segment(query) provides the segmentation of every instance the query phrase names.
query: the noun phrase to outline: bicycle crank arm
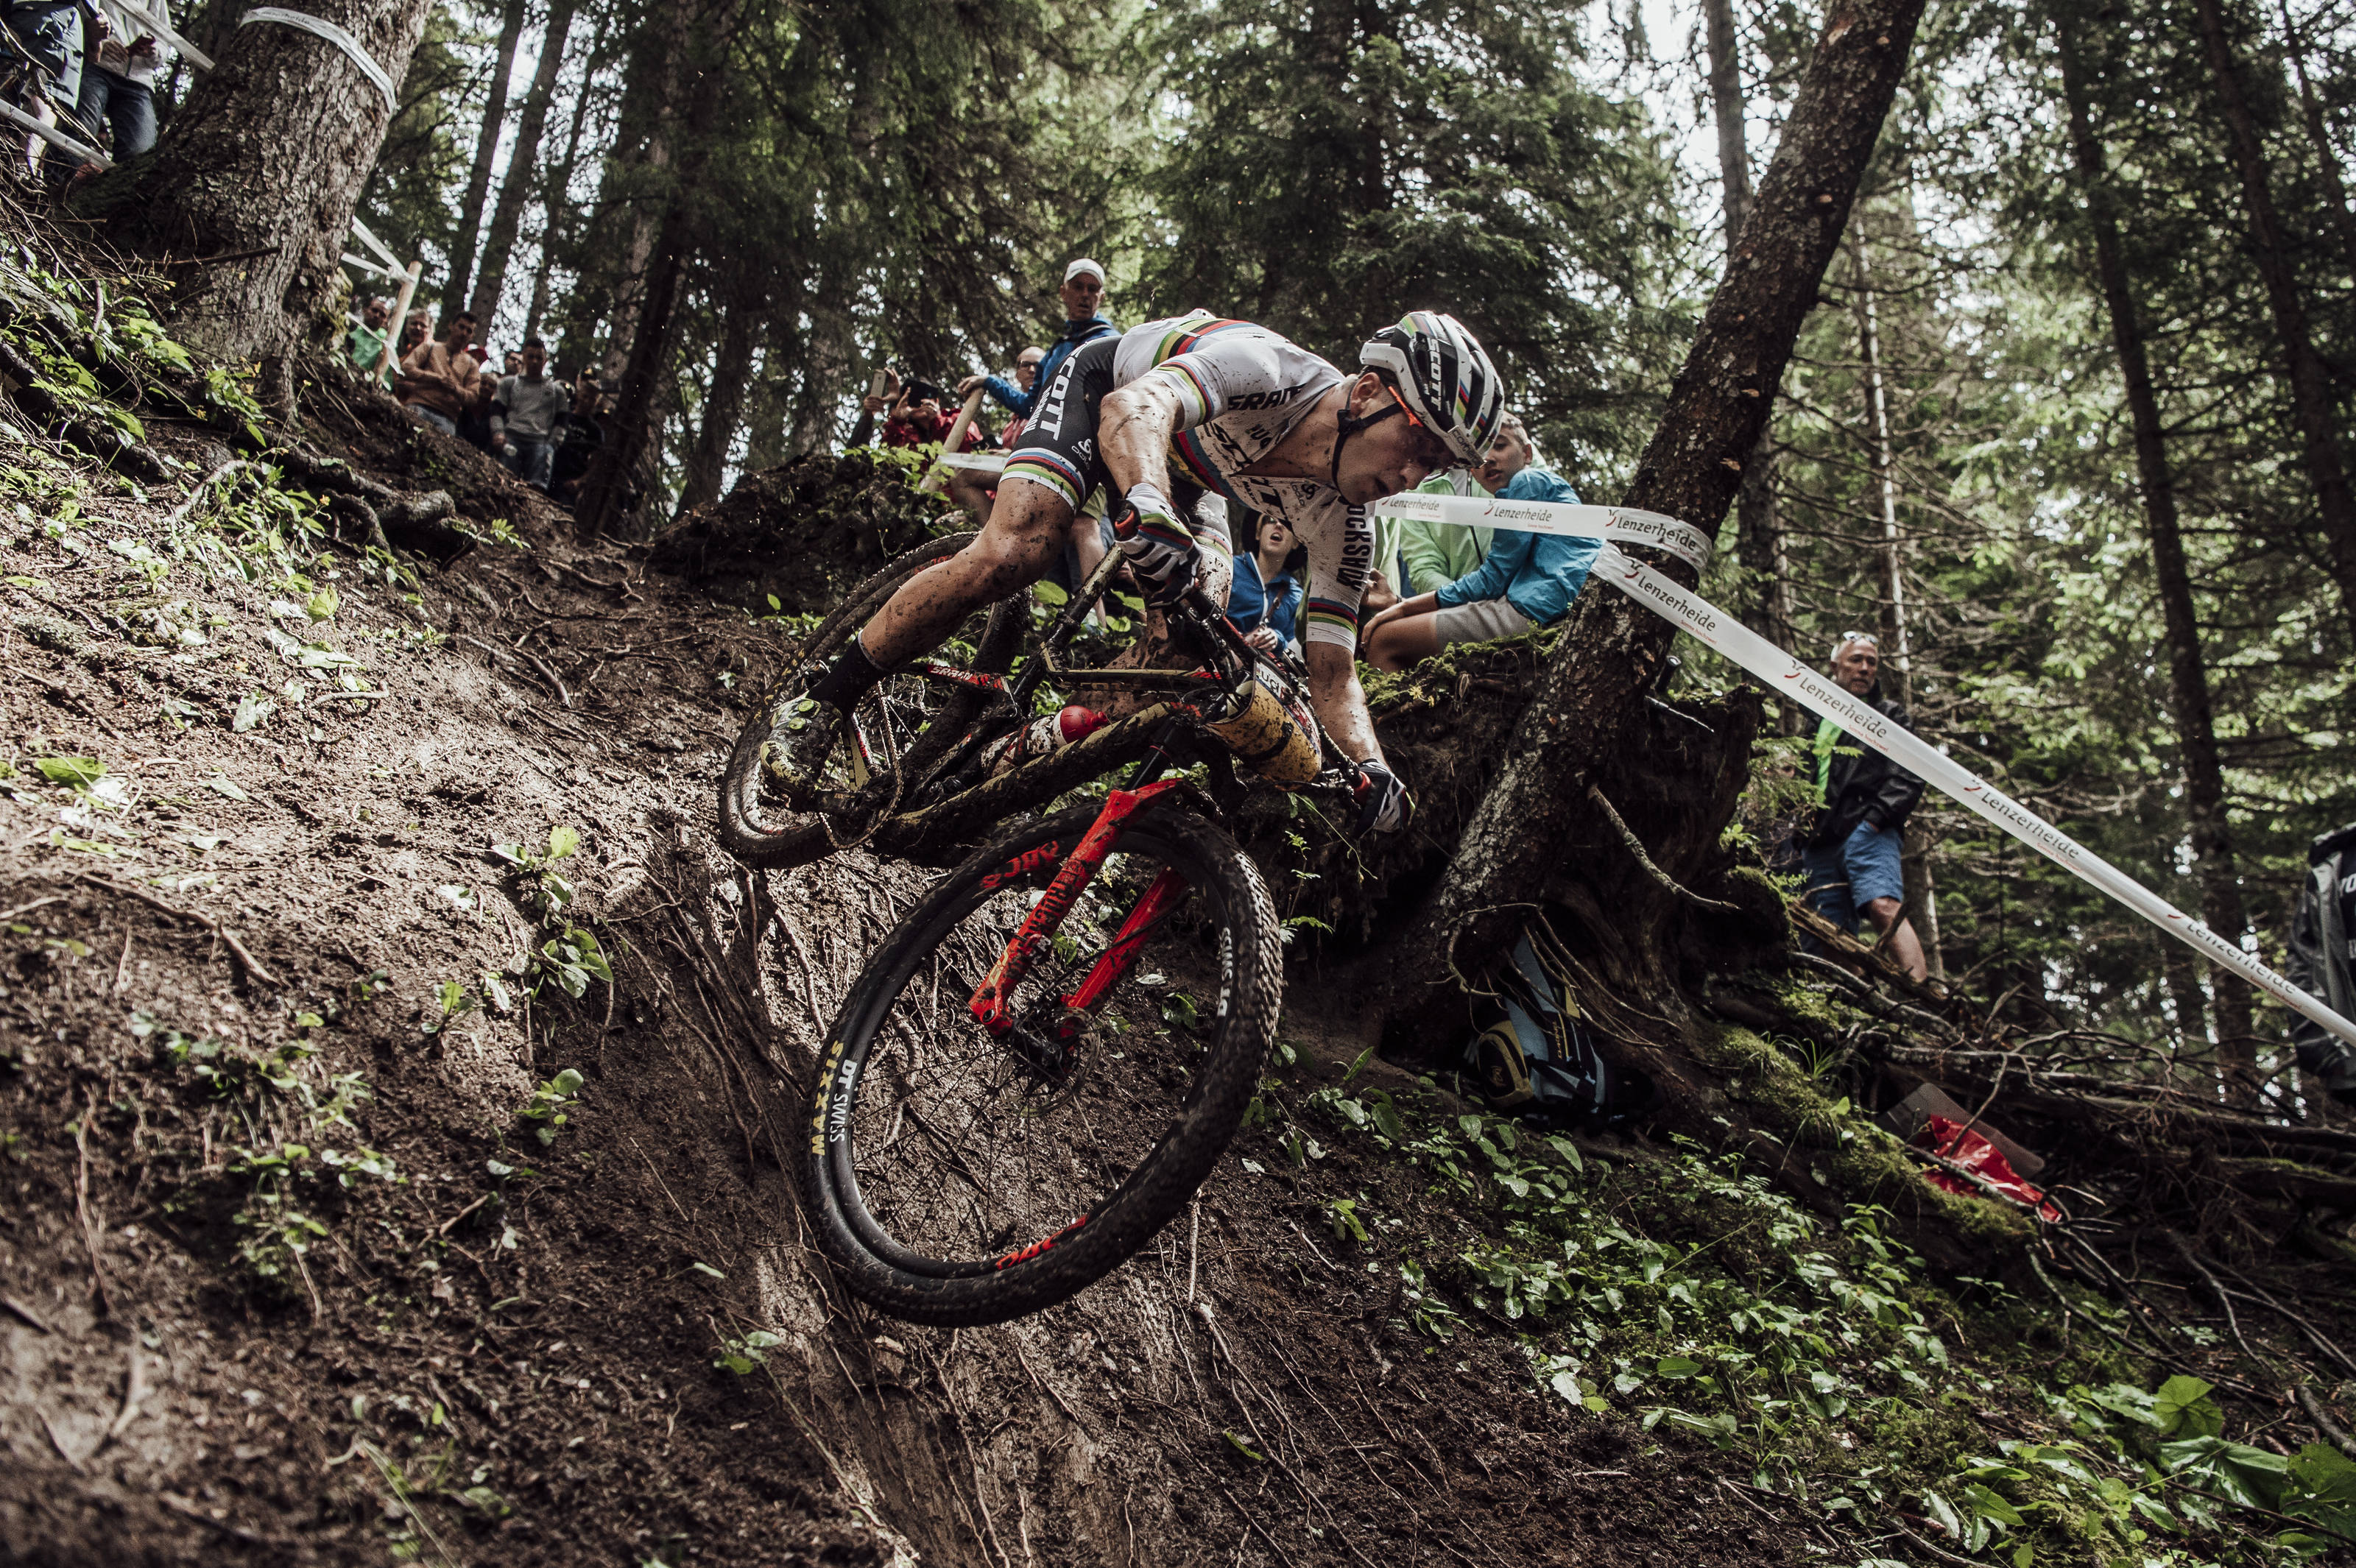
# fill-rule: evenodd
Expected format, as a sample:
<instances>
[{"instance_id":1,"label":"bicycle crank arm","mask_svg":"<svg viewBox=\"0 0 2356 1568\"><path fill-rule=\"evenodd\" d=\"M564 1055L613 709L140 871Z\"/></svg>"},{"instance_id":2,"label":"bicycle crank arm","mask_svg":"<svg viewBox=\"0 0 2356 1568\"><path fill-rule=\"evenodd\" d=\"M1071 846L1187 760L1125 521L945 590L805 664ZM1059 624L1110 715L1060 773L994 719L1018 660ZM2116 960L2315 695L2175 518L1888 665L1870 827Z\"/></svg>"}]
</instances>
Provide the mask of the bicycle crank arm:
<instances>
[{"instance_id":1,"label":"bicycle crank arm","mask_svg":"<svg viewBox=\"0 0 2356 1568\"><path fill-rule=\"evenodd\" d=\"M1130 789L1116 789L1108 795L1104 807L968 1001L969 1013L994 1037L1004 1037L1016 1024L1009 1002L1108 856L1123 825L1153 797L1183 785L1183 778L1168 778Z\"/></svg>"}]
</instances>

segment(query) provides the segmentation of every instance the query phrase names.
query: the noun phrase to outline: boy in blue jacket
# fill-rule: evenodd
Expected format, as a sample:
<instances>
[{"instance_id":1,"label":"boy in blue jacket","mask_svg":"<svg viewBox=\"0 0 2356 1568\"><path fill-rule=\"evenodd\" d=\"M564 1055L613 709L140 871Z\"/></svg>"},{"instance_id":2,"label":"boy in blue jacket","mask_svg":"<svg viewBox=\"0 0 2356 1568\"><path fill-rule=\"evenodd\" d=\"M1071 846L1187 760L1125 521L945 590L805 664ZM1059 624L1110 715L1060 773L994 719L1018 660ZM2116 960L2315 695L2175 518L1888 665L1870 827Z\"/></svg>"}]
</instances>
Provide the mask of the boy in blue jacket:
<instances>
[{"instance_id":1,"label":"boy in blue jacket","mask_svg":"<svg viewBox=\"0 0 2356 1568\"><path fill-rule=\"evenodd\" d=\"M1579 594L1601 546L1598 540L1499 529L1480 566L1464 577L1399 603L1373 618L1361 636L1359 656L1386 671L1399 671L1452 644L1498 640L1560 621ZM1541 463L1533 441L1518 417L1505 413L1483 463L1472 472L1476 484L1503 499L1578 504L1580 496L1570 485Z\"/></svg>"}]
</instances>

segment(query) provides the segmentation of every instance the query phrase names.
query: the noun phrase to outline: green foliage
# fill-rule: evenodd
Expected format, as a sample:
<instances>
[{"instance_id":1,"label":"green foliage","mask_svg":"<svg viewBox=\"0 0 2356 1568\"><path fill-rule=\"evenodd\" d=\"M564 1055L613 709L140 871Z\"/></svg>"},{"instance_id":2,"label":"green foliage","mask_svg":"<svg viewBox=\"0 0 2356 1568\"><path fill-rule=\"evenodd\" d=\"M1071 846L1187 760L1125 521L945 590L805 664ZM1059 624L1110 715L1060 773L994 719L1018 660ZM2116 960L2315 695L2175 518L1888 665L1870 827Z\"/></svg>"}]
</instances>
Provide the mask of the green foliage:
<instances>
[{"instance_id":1,"label":"green foliage","mask_svg":"<svg viewBox=\"0 0 2356 1568\"><path fill-rule=\"evenodd\" d=\"M549 919L573 901L577 892L573 884L554 869L558 864L577 853L580 838L578 829L568 825L552 827L545 849L533 850L519 843L492 844L491 852L514 869L512 881L519 901L535 918Z\"/></svg>"},{"instance_id":2,"label":"green foliage","mask_svg":"<svg viewBox=\"0 0 2356 1568\"><path fill-rule=\"evenodd\" d=\"M329 1235L327 1213L337 1196L373 1183L402 1183L394 1159L358 1141L352 1115L372 1096L369 1083L358 1073L322 1075L313 1064L317 1051L307 1036L324 1025L318 1014L300 1013L294 1023L303 1033L265 1047L185 1031L142 1009L133 1014L131 1032L150 1045L163 1063L183 1070L228 1112L245 1137L232 1145L225 1174L238 1181L237 1255L253 1280L270 1289L291 1290L299 1279L309 1285L304 1260L314 1244Z\"/></svg>"},{"instance_id":3,"label":"green foliage","mask_svg":"<svg viewBox=\"0 0 2356 1568\"><path fill-rule=\"evenodd\" d=\"M541 979L535 980L530 988L536 996L543 980L552 977L566 995L577 1001L585 995L588 984L594 979L611 985L614 976L609 963L594 933L578 926L567 925L560 934L546 941L532 960L532 972Z\"/></svg>"},{"instance_id":4,"label":"green foliage","mask_svg":"<svg viewBox=\"0 0 2356 1568\"><path fill-rule=\"evenodd\" d=\"M2157 1386L2072 1383L2047 1351L2016 1344L2027 1321L2001 1304L1990 1323L1932 1280L1922 1260L1890 1236L1883 1210L1858 1204L1830 1227L1783 1196L1738 1155L1709 1155L1689 1146L1669 1157L1601 1170L1563 1137L1539 1137L1513 1121L1476 1115L1439 1117L1387 1093L1333 1088L1305 1095L1295 1118L1271 1115L1271 1130L1300 1168L1324 1156L1307 1125L1323 1122L1344 1140L1364 1140L1376 1163L1403 1166L1424 1193L1415 1215L1387 1213L1364 1192L1321 1200L1335 1242L1396 1261L1395 1318L1438 1349L1476 1324L1514 1337L1537 1389L1583 1413L1629 1412L1644 1430L1708 1443L1755 1470L1757 1486L1871 1520L1901 1511L1928 1520L1946 1548L1993 1563L2129 1561L2192 1568L2204 1541L2222 1537L2262 1552L2252 1563L2311 1552L2356 1505L2356 1466L2320 1447L2289 1459L2224 1435L2225 1418L2206 1381L2178 1374ZM1993 1403L2047 1417L2050 1432L2031 1439L1984 1430L1979 1413ZM2254 1537L2233 1504L2254 1504L2299 1521Z\"/></svg>"},{"instance_id":5,"label":"green foliage","mask_svg":"<svg viewBox=\"0 0 2356 1568\"><path fill-rule=\"evenodd\" d=\"M568 1123L567 1108L577 1104L584 1080L580 1072L568 1067L537 1086L525 1106L518 1114L519 1119L532 1124L535 1136L542 1147L553 1146L558 1132Z\"/></svg>"},{"instance_id":6,"label":"green foliage","mask_svg":"<svg viewBox=\"0 0 2356 1568\"><path fill-rule=\"evenodd\" d=\"M769 1351L784 1342L781 1337L766 1330L755 1329L741 1336L724 1336L722 1341L722 1354L712 1361L716 1368L738 1375L746 1375L767 1363Z\"/></svg>"}]
</instances>

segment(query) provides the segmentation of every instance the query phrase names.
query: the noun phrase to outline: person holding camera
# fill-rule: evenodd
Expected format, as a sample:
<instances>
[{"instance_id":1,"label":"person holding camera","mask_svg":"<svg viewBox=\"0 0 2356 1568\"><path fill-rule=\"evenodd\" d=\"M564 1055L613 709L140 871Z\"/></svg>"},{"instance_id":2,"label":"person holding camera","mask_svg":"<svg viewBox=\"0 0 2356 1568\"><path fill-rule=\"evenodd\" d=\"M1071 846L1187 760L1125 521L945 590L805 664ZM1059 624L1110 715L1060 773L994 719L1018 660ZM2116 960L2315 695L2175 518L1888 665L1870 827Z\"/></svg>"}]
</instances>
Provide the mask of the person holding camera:
<instances>
[{"instance_id":1,"label":"person holding camera","mask_svg":"<svg viewBox=\"0 0 2356 1568\"><path fill-rule=\"evenodd\" d=\"M104 123L112 128L113 159L118 165L150 152L158 139L158 122L153 101L153 80L164 59L163 48L145 20L108 0L96 0L89 14L93 18L95 44L81 76L77 104L77 117L92 129ZM149 0L146 9L168 28L171 25L166 0Z\"/></svg>"},{"instance_id":2,"label":"person holding camera","mask_svg":"<svg viewBox=\"0 0 2356 1568\"><path fill-rule=\"evenodd\" d=\"M889 404L881 443L888 447L914 448L946 442L955 421L955 413L947 405L947 396L937 385L913 375L905 379ZM966 451L994 444L994 437L985 423L978 419L969 422L956 450Z\"/></svg>"}]
</instances>

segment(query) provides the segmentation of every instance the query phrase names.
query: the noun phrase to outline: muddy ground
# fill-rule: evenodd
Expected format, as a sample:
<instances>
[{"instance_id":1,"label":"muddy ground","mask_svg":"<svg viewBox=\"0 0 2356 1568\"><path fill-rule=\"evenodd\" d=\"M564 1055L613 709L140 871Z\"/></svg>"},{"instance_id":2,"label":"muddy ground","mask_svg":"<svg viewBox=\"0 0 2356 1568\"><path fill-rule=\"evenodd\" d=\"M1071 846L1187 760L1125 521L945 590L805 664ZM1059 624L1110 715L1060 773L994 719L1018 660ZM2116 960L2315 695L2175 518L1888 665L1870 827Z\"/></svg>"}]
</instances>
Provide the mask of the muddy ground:
<instances>
[{"instance_id":1,"label":"muddy ground","mask_svg":"<svg viewBox=\"0 0 2356 1568\"><path fill-rule=\"evenodd\" d=\"M1405 1174L1344 1148L1294 1176L1262 1131L1245 1135L1185 1221L1078 1301L1012 1327L945 1333L876 1319L829 1286L776 1157L801 1072L860 954L920 887L919 873L856 856L755 882L715 851L706 825L735 699L776 657L776 635L629 549L580 547L562 517L455 444L399 427L348 389L316 430L396 487L451 485L479 526L504 516L519 536L389 584L332 549L307 574L338 602L313 624L280 581L142 566L134 541L163 549L175 486L141 498L91 479L75 523L61 493L23 494L0 531L0 702L14 776L0 808L0 1551L41 1564L187 1563L1189 1564L1749 1564L1825 1560L1831 1541L1800 1520L1765 1530L1709 1449L1545 1395L1509 1335L1478 1328L1440 1344L1398 1317L1397 1251L1462 1228ZM537 912L493 842L543 848L555 825L579 829L568 923L604 933L616 979L525 996ZM1286 1029L1303 1055L1273 1093L1293 1096L1340 1073L1362 1042L1318 1024L1314 977L1300 976ZM1336 1243L1324 1206L1357 1192L1426 1233ZM135 600L185 596L203 641L138 640ZM202 473L222 455L202 433L155 427L154 444ZM102 762L102 788L44 777L41 758ZM534 1121L534 1090L570 1068L583 1085ZM270 632L359 661L307 667ZM756 1328L778 1337L733 1370L717 1364Z\"/></svg>"}]
</instances>

